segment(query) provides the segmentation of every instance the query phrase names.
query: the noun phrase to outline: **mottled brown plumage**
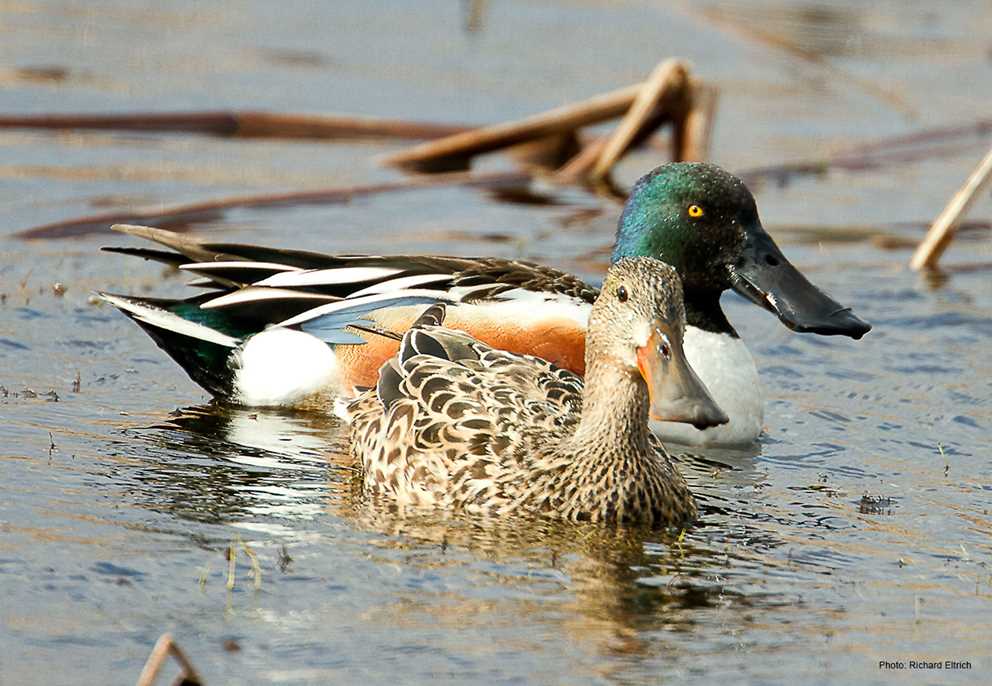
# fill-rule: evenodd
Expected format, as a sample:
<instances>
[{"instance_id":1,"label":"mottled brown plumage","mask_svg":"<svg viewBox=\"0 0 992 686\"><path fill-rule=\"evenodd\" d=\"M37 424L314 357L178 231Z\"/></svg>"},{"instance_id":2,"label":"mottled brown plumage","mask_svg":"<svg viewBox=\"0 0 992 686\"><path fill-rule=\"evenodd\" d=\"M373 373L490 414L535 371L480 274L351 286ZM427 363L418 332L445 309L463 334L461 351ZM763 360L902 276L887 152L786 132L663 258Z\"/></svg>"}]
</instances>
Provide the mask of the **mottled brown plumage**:
<instances>
[{"instance_id":1,"label":"mottled brown plumage","mask_svg":"<svg viewBox=\"0 0 992 686\"><path fill-rule=\"evenodd\" d=\"M462 332L443 328L444 305L431 307L405 336L398 355L382 366L378 385L347 405L344 414L352 423L352 448L362 465L364 489L369 496L388 499L402 506L453 508L481 514L538 513L574 520L677 526L690 522L696 515L695 500L658 439L648 430L649 395L637 358L649 328L663 321L672 344L680 349L684 317L680 281L672 268L651 258L625 259L612 267L591 313L586 346L586 380L541 359L495 350Z\"/></svg>"}]
</instances>

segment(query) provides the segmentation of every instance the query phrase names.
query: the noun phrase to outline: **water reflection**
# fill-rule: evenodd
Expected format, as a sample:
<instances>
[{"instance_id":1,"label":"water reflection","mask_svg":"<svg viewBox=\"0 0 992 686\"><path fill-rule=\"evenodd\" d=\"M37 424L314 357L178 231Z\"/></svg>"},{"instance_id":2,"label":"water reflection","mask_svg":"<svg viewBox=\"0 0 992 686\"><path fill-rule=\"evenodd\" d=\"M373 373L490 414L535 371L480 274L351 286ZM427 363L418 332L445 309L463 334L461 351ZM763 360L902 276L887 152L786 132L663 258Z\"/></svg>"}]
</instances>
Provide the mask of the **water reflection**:
<instances>
[{"instance_id":1,"label":"water reflection","mask_svg":"<svg viewBox=\"0 0 992 686\"><path fill-rule=\"evenodd\" d=\"M756 310L727 303L769 387L769 435L756 452L686 457L682 463L703 503L703 519L681 542L657 534L548 524L399 518L354 499L350 471L327 418L199 407L160 421L160 410L196 392L132 325L86 304L87 291L105 288L170 296L180 287L146 266L98 257L99 240L59 244L8 242L0 283L8 298L0 346L9 390L56 388L61 400L0 398L3 432L0 568L5 624L0 650L10 682L37 680L32 666L45 663L51 682L133 680L158 633L173 629L210 681L431 682L641 683L718 681L783 682L808 672L814 654L831 681L859 683L879 678L874 658L936 652L976 661L988 653L990 573L987 427L992 425L987 227L961 231L944 266L951 279L934 292L900 267L909 255L879 249L913 243L974 162L946 154L975 140L858 152L881 162L869 171L803 176L782 192L767 185L759 200L766 219L781 226L797 262L841 300L861 303L878 330L856 346L793 336ZM687 22L647 3L496 4L464 1L463 25L479 21L470 39L458 34L458 5L402 12L328 3L306 20L265 3L245 2L241 13L170 12L90 11L82 3L6 3L3 12L13 67L0 73L11 112L238 107L293 111L337 111L478 122L503 121L641 78L647 65L668 54L688 57L725 91L714 148L717 161L743 169L822 157L832 145L901 133L904 124L877 107L897 88L935 124L970 120L983 106L979 85L987 75L987 8L808 2L715 3L727 20ZM263 188L382 182L367 146L225 141L168 136L45 135L5 133L8 226L29 226L91 211L87 204L156 205ZM540 197L447 192L284 210L272 221L243 212L201 228L227 240L335 251L487 252L552 262L594 276L604 273L617 209L555 191L565 205L542 207ZM258 551L265 585L255 593L242 557L235 590L226 591L224 548L237 535ZM575 50L578 38L612 34L618 50ZM364 17L392 41L378 50L349 17ZM632 158L624 179L657 162L657 153ZM860 513L864 493L894 506ZM34 56L43 44L61 50L52 66ZM244 647L236 656L220 647L229 635ZM62 298L49 296L55 278L70 287ZM68 390L79 369L82 392Z\"/></svg>"},{"instance_id":2,"label":"water reflection","mask_svg":"<svg viewBox=\"0 0 992 686\"><path fill-rule=\"evenodd\" d=\"M691 632L702 609L717 610L736 621L758 610L787 605L793 601L765 588L760 576L769 573L794 577L827 574L848 559L815 554L815 547L784 559L779 549L796 536L796 527L830 528L829 517L809 512L809 503L794 507L765 503L766 475L755 461L762 448L681 455L678 460L702 506L703 520L683 536L634 528L619 529L515 517L488 519L445 513L404 513L361 498L341 425L321 414L285 413L208 405L183 409L161 424L129 431L132 454L144 453L147 466L134 468L132 496L139 505L185 520L228 525L293 544L303 538L317 543L342 524L373 563L400 566L405 576L469 574L478 581L436 592L399 593L375 621L423 626L472 620L486 598L498 597L502 613L532 618L595 654L637 659L658 656L665 644L651 637L657 632ZM323 520L321 531L300 524Z\"/></svg>"},{"instance_id":3,"label":"water reflection","mask_svg":"<svg viewBox=\"0 0 992 686\"><path fill-rule=\"evenodd\" d=\"M738 25L745 31L760 31L759 37L765 42L792 51L801 51L817 58L856 55L863 54L869 32L865 25L866 19L865 12L859 8L821 3L772 3L762 6L754 3L724 2L719 5L705 5L704 14L728 25ZM869 40L868 45L876 44Z\"/></svg>"},{"instance_id":4,"label":"water reflection","mask_svg":"<svg viewBox=\"0 0 992 686\"><path fill-rule=\"evenodd\" d=\"M782 601L741 592L715 572L730 563L727 555L703 542L678 542L677 535L662 536L655 532L512 518L490 521L452 517L437 519L426 515L399 517L379 509L360 507L351 520L356 526L388 535L377 542L381 564L400 563L412 575L428 572L450 579L456 575L455 567L474 571L479 578L474 586L403 594L380 612L375 621L416 630L437 626L472 625L483 612L510 615L512 622L533 621L545 634L563 637L583 654L620 657L632 662L653 658L666 649L657 632L691 632L700 620L699 609L721 608L732 614L752 611L755 607L776 605ZM335 514L350 515L334 505Z\"/></svg>"},{"instance_id":5,"label":"water reflection","mask_svg":"<svg viewBox=\"0 0 992 686\"><path fill-rule=\"evenodd\" d=\"M152 457L152 467L141 469L134 479L153 487L148 504L168 508L176 515L231 523L231 515L313 516L314 497L325 498L335 516L354 518L366 528L393 536L411 536L419 540L469 545L470 532L497 529L513 549L519 541L536 540L533 535L513 539L505 518L490 521L474 518L465 523L458 517L419 516L396 512L385 503L364 503L355 490L357 471L348 452L347 431L336 419L323 414L238 408L212 404L178 410L165 422L127 432L142 439L127 450ZM816 443L792 455L770 455L762 458L762 444L744 450L710 450L704 453L684 452L673 445L670 449L699 501L703 517L693 531L704 532L721 529L726 519L753 523L773 520L793 526L832 527L812 503L782 508L765 501L762 494L768 483L763 463L779 463L787 467L799 461L830 457L843 446ZM555 539L553 523L529 523L526 531L541 532L537 538ZM615 541L634 534L632 530L609 534ZM753 531L747 534L749 545L764 538ZM658 535L642 531L640 541ZM490 538L487 546L496 545L502 538ZM834 473L838 468L826 465L824 470ZM163 504L162 495L174 494ZM850 466L840 472L850 476ZM718 539L728 542L722 532Z\"/></svg>"},{"instance_id":6,"label":"water reflection","mask_svg":"<svg viewBox=\"0 0 992 686\"><path fill-rule=\"evenodd\" d=\"M211 404L179 410L164 423L127 431L128 435L140 437L140 441L120 444L124 452L141 457L144 466L127 475L140 489L135 495L138 504L179 518L214 524L227 524L274 535L285 535L293 532L288 520L308 520L319 516L323 509L321 504L326 484L342 478L329 471L325 455L338 434L337 422L322 415L300 413L288 414L223 407Z\"/></svg>"}]
</instances>

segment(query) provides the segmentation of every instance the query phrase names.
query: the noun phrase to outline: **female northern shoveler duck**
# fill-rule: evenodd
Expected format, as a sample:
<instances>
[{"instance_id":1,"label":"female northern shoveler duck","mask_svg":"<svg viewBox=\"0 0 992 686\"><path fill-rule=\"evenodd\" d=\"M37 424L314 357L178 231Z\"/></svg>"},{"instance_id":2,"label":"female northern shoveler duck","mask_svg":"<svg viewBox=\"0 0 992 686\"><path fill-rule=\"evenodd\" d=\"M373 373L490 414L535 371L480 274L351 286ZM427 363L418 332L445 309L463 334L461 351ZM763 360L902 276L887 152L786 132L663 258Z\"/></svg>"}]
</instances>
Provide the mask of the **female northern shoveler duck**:
<instances>
[{"instance_id":1,"label":"female northern shoveler duck","mask_svg":"<svg viewBox=\"0 0 992 686\"><path fill-rule=\"evenodd\" d=\"M446 306L434 305L405 333L397 355L382 365L376 386L338 411L352 426L352 450L362 464L364 493L406 506L458 509L477 514L539 513L571 520L680 526L696 516L696 504L684 480L649 427L649 416L691 423L702 429L728 421L686 362L682 347L684 320L681 283L674 268L651 258L624 258L611 267L588 317L585 351L585 380L544 360L495 349L464 333L441 327Z\"/></svg>"},{"instance_id":2,"label":"female northern shoveler duck","mask_svg":"<svg viewBox=\"0 0 992 686\"><path fill-rule=\"evenodd\" d=\"M216 396L251 406L300 406L375 385L378 367L397 350L400 335L391 340L374 332L404 332L429 304L441 302L458 305L449 309L447 322L496 348L536 355L579 374L584 372L584 331L597 289L568 274L531 263L506 259L421 256L342 256L232 244L200 242L163 230L124 226L117 229L164 244L171 251L131 248L109 249L165 262L200 276L208 292L183 300L161 300L104 294L105 298L133 319L202 386ZM699 446L748 444L759 435L763 422L763 399L754 360L720 308L720 295L729 288L776 314L784 324L795 331L862 337L871 327L811 284L788 261L761 225L754 198L740 179L715 166L701 163L676 163L662 166L638 180L620 218L612 260L635 256L657 257L675 268L684 282L687 323L685 346L689 361L731 419L727 425L701 431L681 423L655 425L664 439Z\"/></svg>"}]
</instances>

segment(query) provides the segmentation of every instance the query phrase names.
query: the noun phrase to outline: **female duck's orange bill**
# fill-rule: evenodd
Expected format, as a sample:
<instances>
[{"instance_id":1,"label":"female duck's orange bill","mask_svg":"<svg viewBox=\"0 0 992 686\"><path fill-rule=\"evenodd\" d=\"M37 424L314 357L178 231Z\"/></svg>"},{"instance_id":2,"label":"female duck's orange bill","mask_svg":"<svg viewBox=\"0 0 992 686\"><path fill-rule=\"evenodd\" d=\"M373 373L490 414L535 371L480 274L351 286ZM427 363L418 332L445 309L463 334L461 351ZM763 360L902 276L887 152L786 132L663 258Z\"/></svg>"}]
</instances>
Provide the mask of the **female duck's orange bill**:
<instances>
[{"instance_id":1,"label":"female duck's orange bill","mask_svg":"<svg viewBox=\"0 0 992 686\"><path fill-rule=\"evenodd\" d=\"M669 335L667 326L656 321L645 345L637 349L638 367L647 385L650 398L650 412L652 419L692 424L696 428L700 430L727 423L729 418L710 396L705 386L695 373L685 357L680 336Z\"/></svg>"}]
</instances>

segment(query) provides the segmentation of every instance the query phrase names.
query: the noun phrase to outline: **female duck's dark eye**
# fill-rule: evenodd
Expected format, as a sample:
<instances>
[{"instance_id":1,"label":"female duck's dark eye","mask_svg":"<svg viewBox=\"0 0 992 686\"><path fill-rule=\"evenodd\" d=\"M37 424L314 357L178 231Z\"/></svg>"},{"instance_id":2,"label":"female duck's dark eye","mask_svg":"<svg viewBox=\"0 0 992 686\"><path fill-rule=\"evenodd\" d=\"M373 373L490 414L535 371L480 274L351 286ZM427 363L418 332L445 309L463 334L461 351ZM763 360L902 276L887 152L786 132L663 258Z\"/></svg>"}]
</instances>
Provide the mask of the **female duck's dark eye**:
<instances>
[{"instance_id":1,"label":"female duck's dark eye","mask_svg":"<svg viewBox=\"0 0 992 686\"><path fill-rule=\"evenodd\" d=\"M619 302L623 303L627 301L629 296L627 291L625 287L621 285L617 288L616 294Z\"/></svg>"}]
</instances>

